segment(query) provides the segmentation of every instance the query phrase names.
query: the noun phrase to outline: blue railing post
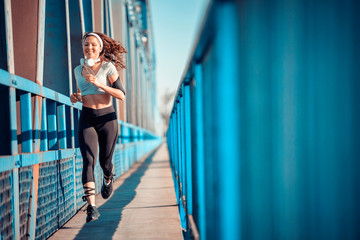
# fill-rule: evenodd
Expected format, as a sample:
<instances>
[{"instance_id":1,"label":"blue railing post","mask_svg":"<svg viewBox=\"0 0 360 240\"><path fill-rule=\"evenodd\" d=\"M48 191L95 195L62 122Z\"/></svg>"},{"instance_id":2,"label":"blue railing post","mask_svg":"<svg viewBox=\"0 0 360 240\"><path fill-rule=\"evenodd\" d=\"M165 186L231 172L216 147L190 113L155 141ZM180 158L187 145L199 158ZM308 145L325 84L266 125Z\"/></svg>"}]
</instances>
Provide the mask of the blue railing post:
<instances>
[{"instance_id":1,"label":"blue railing post","mask_svg":"<svg viewBox=\"0 0 360 240\"><path fill-rule=\"evenodd\" d=\"M18 169L19 163L16 163L16 167L12 171L12 187L13 195L11 203L12 203L12 212L13 220L12 224L13 230L13 235L14 239L19 240L20 238L20 225L19 202L19 171ZM16 104L16 91L14 87L10 87L9 91L9 95L10 101L9 100L10 108L10 117L11 139L11 155L18 155L17 127Z\"/></svg>"},{"instance_id":2,"label":"blue railing post","mask_svg":"<svg viewBox=\"0 0 360 240\"><path fill-rule=\"evenodd\" d=\"M57 106L57 122L58 130L57 128L58 144L58 149L65 149L67 148L66 129L66 124L65 109L65 105L63 104L59 104L61 105Z\"/></svg>"},{"instance_id":3,"label":"blue railing post","mask_svg":"<svg viewBox=\"0 0 360 240\"><path fill-rule=\"evenodd\" d=\"M34 112L34 137L33 135L34 141L34 152L38 152L40 151L41 129L41 119L42 121L41 111L42 105L41 107L42 102L42 98L40 96L36 96L34 99L35 103Z\"/></svg>"},{"instance_id":4,"label":"blue railing post","mask_svg":"<svg viewBox=\"0 0 360 240\"><path fill-rule=\"evenodd\" d=\"M182 193L182 197L181 195L184 204L186 203L186 190L187 192L186 184L187 186L186 177L186 172L185 163L186 165L185 153L186 149L185 148L185 120L184 97L184 83L182 83L182 86L180 92L181 92L179 104L180 104L180 119L181 141L181 166L181 175ZM185 211L186 209L186 205L184 205L184 209Z\"/></svg>"},{"instance_id":5,"label":"blue railing post","mask_svg":"<svg viewBox=\"0 0 360 240\"><path fill-rule=\"evenodd\" d=\"M193 215L192 206L193 206L192 199L192 162L191 133L192 135L191 126L191 108L190 89L189 85L185 85L184 88L183 95L184 93L184 110L185 114L184 118L185 130L184 128L185 142L185 158L186 180L185 178L186 184L186 192L187 210L189 215Z\"/></svg>"},{"instance_id":6,"label":"blue railing post","mask_svg":"<svg viewBox=\"0 0 360 240\"><path fill-rule=\"evenodd\" d=\"M143 129L139 129L139 139L141 142L144 138L144 130Z\"/></svg>"},{"instance_id":7,"label":"blue railing post","mask_svg":"<svg viewBox=\"0 0 360 240\"><path fill-rule=\"evenodd\" d=\"M117 144L121 143L122 135L122 122L120 119L118 122L118 136L116 144L117 142Z\"/></svg>"},{"instance_id":8,"label":"blue railing post","mask_svg":"<svg viewBox=\"0 0 360 240\"><path fill-rule=\"evenodd\" d=\"M196 146L196 174L197 180L198 210L199 214L198 219L198 230L200 235L202 239L206 239L206 209L205 186L205 174L204 141L204 133L203 110L203 69L201 64L197 64L195 67L195 79L196 83L195 94L196 98L195 103L196 112L195 110L196 140L195 138Z\"/></svg>"},{"instance_id":9,"label":"blue railing post","mask_svg":"<svg viewBox=\"0 0 360 240\"><path fill-rule=\"evenodd\" d=\"M176 142L175 135L176 137L175 132L176 128L175 127L176 122L175 121L175 112L173 109L170 120L171 124L170 132L171 142L171 147L170 145L171 152L171 156L172 168L175 169L175 144ZM173 176L176 177L176 175Z\"/></svg>"},{"instance_id":10,"label":"blue railing post","mask_svg":"<svg viewBox=\"0 0 360 240\"><path fill-rule=\"evenodd\" d=\"M31 98L31 93L23 93L25 94L21 94L20 98L21 124L21 142L22 152L31 152L33 151L32 132L32 119Z\"/></svg>"},{"instance_id":11,"label":"blue railing post","mask_svg":"<svg viewBox=\"0 0 360 240\"><path fill-rule=\"evenodd\" d=\"M130 131L129 127L126 123L122 122L121 125L121 140L123 144L126 143L128 143L130 140Z\"/></svg>"},{"instance_id":12,"label":"blue railing post","mask_svg":"<svg viewBox=\"0 0 360 240\"><path fill-rule=\"evenodd\" d=\"M46 98L43 98L42 100L41 117L42 121L41 122L41 130L40 139L41 137L40 144L40 151L47 151L48 149L48 142L47 125L47 104Z\"/></svg>"},{"instance_id":13,"label":"blue railing post","mask_svg":"<svg viewBox=\"0 0 360 240\"><path fill-rule=\"evenodd\" d=\"M180 172L179 165L180 154L179 131L180 131L178 113L178 107L177 98L176 101L174 112L174 127L175 125L174 132L175 139L174 144L174 161L176 177L176 183L178 188L177 195L177 200L179 200L179 186L180 188L179 181L179 170Z\"/></svg>"},{"instance_id":14,"label":"blue railing post","mask_svg":"<svg viewBox=\"0 0 360 240\"><path fill-rule=\"evenodd\" d=\"M184 83L182 83L181 86L179 103L180 107L180 130L181 152L181 157L180 161L181 173L181 187L182 185L181 194L182 208L184 216L183 217L182 222L182 226L184 229L188 229L188 225L187 204L187 190L186 173L187 175L186 168L186 161L185 154L186 156L185 140L186 136L185 135L185 118L184 97L185 99L184 92Z\"/></svg>"},{"instance_id":15,"label":"blue railing post","mask_svg":"<svg viewBox=\"0 0 360 240\"><path fill-rule=\"evenodd\" d=\"M138 131L136 126L132 126L131 129L131 138L133 142L137 142L138 140Z\"/></svg>"},{"instance_id":16,"label":"blue railing post","mask_svg":"<svg viewBox=\"0 0 360 240\"><path fill-rule=\"evenodd\" d=\"M178 130L179 132L178 123L178 119L177 108L175 108L173 113L174 115L173 119L174 123L173 133L174 137L174 147L173 145L174 151L173 157L174 161L174 166L175 180L176 180L175 184L177 201L180 201L179 196L179 191L180 187L179 182L179 168L178 164L179 158L179 147Z\"/></svg>"},{"instance_id":17,"label":"blue railing post","mask_svg":"<svg viewBox=\"0 0 360 240\"><path fill-rule=\"evenodd\" d=\"M20 107L21 115L20 113L21 121L21 144L23 153L28 153L33 152L33 138L32 133L33 129L32 122L32 114L33 114L31 106L31 93L25 93L20 95ZM36 169L33 165L32 170L31 187L30 194L28 214L27 223L27 233L29 236L34 238L35 234L34 228L36 219L36 206L37 196L35 186L37 187L36 177L34 178L35 175L38 176L35 171L38 167L38 164Z\"/></svg>"},{"instance_id":18,"label":"blue railing post","mask_svg":"<svg viewBox=\"0 0 360 240\"><path fill-rule=\"evenodd\" d=\"M238 22L237 16L238 12L234 2L225 2L217 8L218 13L217 24L218 33L215 42L215 49L217 49L217 54L221 54L222 58L219 58L217 75L218 82L218 106L217 122L221 123L221 129L218 133L218 159L221 160L218 164L219 184L219 195L220 209L219 213L220 231L220 235L222 239L238 239L237 236L241 236L242 229L241 228L241 198L238 190L241 186L239 168L240 170L239 160L241 155L239 149L240 143L238 135L233 133L239 133L240 112L234 112L234 109L238 109L239 81L240 77L238 75L239 52L238 48L239 44L234 36L237 36ZM262 230L266 232L267 228Z\"/></svg>"},{"instance_id":19,"label":"blue railing post","mask_svg":"<svg viewBox=\"0 0 360 240\"><path fill-rule=\"evenodd\" d=\"M50 100L50 101L47 102L47 115L48 135L48 146L49 150L56 150L58 149L57 138L57 130L56 111L56 102Z\"/></svg>"},{"instance_id":20,"label":"blue railing post","mask_svg":"<svg viewBox=\"0 0 360 240\"><path fill-rule=\"evenodd\" d=\"M70 106L70 118L71 138L71 148L74 148L74 154L72 158L73 160L73 176L76 176L76 158L75 139L75 124L74 111L75 111L73 106ZM77 194L76 179L74 179L74 187L73 185L74 192L73 190L74 196L74 210L76 213L77 209L77 203L76 198ZM70 147L70 146L66 146L69 147ZM77 109L76 110L77 112Z\"/></svg>"}]
</instances>

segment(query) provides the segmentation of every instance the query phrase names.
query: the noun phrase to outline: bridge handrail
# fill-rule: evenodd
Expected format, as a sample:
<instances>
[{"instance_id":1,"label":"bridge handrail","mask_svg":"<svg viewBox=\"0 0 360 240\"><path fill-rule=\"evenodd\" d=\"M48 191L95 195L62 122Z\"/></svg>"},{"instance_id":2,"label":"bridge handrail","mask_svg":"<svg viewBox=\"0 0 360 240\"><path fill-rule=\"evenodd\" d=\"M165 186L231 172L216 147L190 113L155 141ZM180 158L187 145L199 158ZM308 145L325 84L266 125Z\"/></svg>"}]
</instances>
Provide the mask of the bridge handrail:
<instances>
[{"instance_id":1,"label":"bridge handrail","mask_svg":"<svg viewBox=\"0 0 360 240\"><path fill-rule=\"evenodd\" d=\"M205 180L205 158L204 146L205 138L210 138L214 136L209 134L205 137L205 132L204 120L207 116L205 114L205 108L210 109L215 107L204 100L205 93L204 86L206 86L208 91L213 91L215 94L207 94L212 98L218 98L217 92L224 93L224 87L220 86L216 86L212 88L212 79L208 76L203 75L204 62L212 56L208 56L211 51L224 57L223 50L230 55L226 62L230 68L225 67L224 62L211 69L217 69L211 73L225 78L236 79L232 77L233 64L230 63L233 59L232 46L234 36L232 31L233 23L237 21L235 11L235 1L209 1L207 8L201 23L189 58L181 78L175 95L172 109L170 114L168 131L166 133L170 159L174 180L175 189L177 197L182 228L186 229L185 234L185 239L207 239L207 223L212 223L206 216L207 206L204 206L207 202L206 196L208 188L208 184ZM225 60L219 56L220 61ZM208 129L208 131L213 131L213 129Z\"/></svg>"},{"instance_id":2,"label":"bridge handrail","mask_svg":"<svg viewBox=\"0 0 360 240\"><path fill-rule=\"evenodd\" d=\"M7 210L11 204L10 223L5 223L13 229L13 236L21 236L25 233L18 233L19 229L26 229L26 223L31 236L49 236L57 227L62 225L85 204L81 199L83 192L81 181L81 171L82 167L81 152L75 141L76 120L79 116L82 108L82 103L72 104L69 97L24 78L0 69L0 87L9 87L9 112L4 114L9 114L10 142L11 151L7 154L0 155L0 184L5 188L0 190L2 196L1 203ZM113 157L114 169L117 178L130 168L132 164L161 143L161 139L150 131L118 119L119 134ZM98 160L95 169L95 181L97 186L101 185L102 171L101 173ZM48 218L54 219L54 211L59 215L57 222L43 221ZM57 192L62 189L54 204L53 196L49 197L53 191ZM52 187L59 190L49 189L49 178L53 179ZM64 207L66 202L68 207L60 213L60 209ZM122 134L125 130L129 133L129 137ZM66 182L60 183L66 175ZM36 215L37 209L42 213ZM46 175L40 175L42 170ZM0 214L5 214L1 208ZM19 153L19 144L22 148ZM98 187L96 193L100 193ZM28 219L25 223L22 219ZM38 230L42 233L34 233ZM20 113L18 117L17 109Z\"/></svg>"},{"instance_id":3,"label":"bridge handrail","mask_svg":"<svg viewBox=\"0 0 360 240\"><path fill-rule=\"evenodd\" d=\"M69 97L62 94L46 87L40 85L23 77L12 74L2 69L0 69L0 84L10 87L11 87L33 94L67 105L75 108L81 110L83 105L79 102L74 104L72 103L71 102Z\"/></svg>"}]
</instances>

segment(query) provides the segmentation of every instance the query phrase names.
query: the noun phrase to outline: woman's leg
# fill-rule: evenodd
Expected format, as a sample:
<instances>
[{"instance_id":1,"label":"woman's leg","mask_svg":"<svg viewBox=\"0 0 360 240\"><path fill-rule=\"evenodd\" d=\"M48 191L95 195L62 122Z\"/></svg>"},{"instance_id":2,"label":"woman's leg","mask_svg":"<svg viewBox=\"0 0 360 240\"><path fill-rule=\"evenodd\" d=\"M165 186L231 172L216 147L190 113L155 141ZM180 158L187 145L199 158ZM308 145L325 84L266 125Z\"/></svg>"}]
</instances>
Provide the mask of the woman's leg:
<instances>
[{"instance_id":1,"label":"woman's leg","mask_svg":"<svg viewBox=\"0 0 360 240\"><path fill-rule=\"evenodd\" d=\"M99 144L99 156L100 166L101 166L103 170L104 176L109 177L107 178L112 177L113 171L112 157L116 144L118 136L118 125L117 120L113 120L105 123L100 127L98 128ZM107 179L107 183L111 180Z\"/></svg>"},{"instance_id":2,"label":"woman's leg","mask_svg":"<svg viewBox=\"0 0 360 240\"><path fill-rule=\"evenodd\" d=\"M89 123L85 122L83 118L80 118L79 125L79 143L81 152L83 159L83 163L82 182L84 186L85 196L86 201L91 205L95 205L95 189L94 170L97 156L98 152L98 136L94 128Z\"/></svg>"},{"instance_id":3,"label":"woman's leg","mask_svg":"<svg viewBox=\"0 0 360 240\"><path fill-rule=\"evenodd\" d=\"M104 178L104 182L102 186L101 193L102 196L105 200L111 196L113 189L112 185L113 177L113 168L112 159L113 153L115 148L118 135L117 120L111 120L113 121L108 121L100 127L98 132L99 138L99 150L100 148L99 156L100 164L103 170Z\"/></svg>"}]
</instances>

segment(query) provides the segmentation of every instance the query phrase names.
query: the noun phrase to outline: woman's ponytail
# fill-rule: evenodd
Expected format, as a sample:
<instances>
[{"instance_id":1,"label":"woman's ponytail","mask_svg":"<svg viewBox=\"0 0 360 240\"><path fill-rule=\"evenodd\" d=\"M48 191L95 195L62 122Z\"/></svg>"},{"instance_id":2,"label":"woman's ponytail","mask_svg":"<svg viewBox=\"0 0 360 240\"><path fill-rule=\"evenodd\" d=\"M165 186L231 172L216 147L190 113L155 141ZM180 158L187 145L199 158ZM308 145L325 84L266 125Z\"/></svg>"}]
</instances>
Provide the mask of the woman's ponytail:
<instances>
[{"instance_id":1,"label":"woman's ponytail","mask_svg":"<svg viewBox=\"0 0 360 240\"><path fill-rule=\"evenodd\" d=\"M103 48L100 54L100 58L105 61L110 62L114 64L118 71L126 68L125 62L123 58L124 58L124 54L127 53L126 49L123 47L121 43L111 38L106 35L101 33L95 32L95 33L99 35L103 41Z\"/></svg>"}]
</instances>

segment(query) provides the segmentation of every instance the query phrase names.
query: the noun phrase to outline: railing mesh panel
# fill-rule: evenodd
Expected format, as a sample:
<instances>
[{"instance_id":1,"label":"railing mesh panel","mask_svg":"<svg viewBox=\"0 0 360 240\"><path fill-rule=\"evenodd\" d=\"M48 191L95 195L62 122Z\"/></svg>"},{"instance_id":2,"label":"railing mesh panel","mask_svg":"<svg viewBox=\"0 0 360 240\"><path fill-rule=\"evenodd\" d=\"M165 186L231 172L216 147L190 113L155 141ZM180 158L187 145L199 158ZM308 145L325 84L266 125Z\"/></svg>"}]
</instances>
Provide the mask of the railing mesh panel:
<instances>
[{"instance_id":1,"label":"railing mesh panel","mask_svg":"<svg viewBox=\"0 0 360 240\"><path fill-rule=\"evenodd\" d=\"M30 166L26 167L19 168L19 209L20 225L19 223L20 229L20 238L22 239L26 237L27 227L27 225L29 210L30 192L31 188L32 168L33 167Z\"/></svg>"},{"instance_id":2,"label":"railing mesh panel","mask_svg":"<svg viewBox=\"0 0 360 240\"><path fill-rule=\"evenodd\" d=\"M58 196L59 218L59 226L62 226L75 212L74 188L74 177L73 179L74 169L73 158L66 159L60 160L59 173L58 178Z\"/></svg>"},{"instance_id":3,"label":"railing mesh panel","mask_svg":"<svg viewBox=\"0 0 360 240\"><path fill-rule=\"evenodd\" d=\"M81 208L85 203L83 202L82 197L84 194L83 186L82 182L82 178L83 160L81 156L82 155L79 155L75 157L75 161L76 165L75 169L76 181L76 202L77 210Z\"/></svg>"},{"instance_id":4,"label":"railing mesh panel","mask_svg":"<svg viewBox=\"0 0 360 240\"><path fill-rule=\"evenodd\" d=\"M114 152L113 162L114 166L114 169L115 179L119 178L122 173L124 172L123 169L123 151L122 149Z\"/></svg>"},{"instance_id":5,"label":"railing mesh panel","mask_svg":"<svg viewBox=\"0 0 360 240\"><path fill-rule=\"evenodd\" d=\"M13 235L12 228L13 217L11 213L12 207L11 199L12 199L13 194L12 190L11 171L0 172L0 239L7 240L13 239Z\"/></svg>"},{"instance_id":6,"label":"railing mesh panel","mask_svg":"<svg viewBox=\"0 0 360 240\"><path fill-rule=\"evenodd\" d=\"M40 164L39 169L39 178L38 201L37 217L36 226L36 238L47 238L52 233L57 230L58 226L58 217L59 213L58 204L58 191L57 187L59 166L59 161L49 162Z\"/></svg>"}]
</instances>

